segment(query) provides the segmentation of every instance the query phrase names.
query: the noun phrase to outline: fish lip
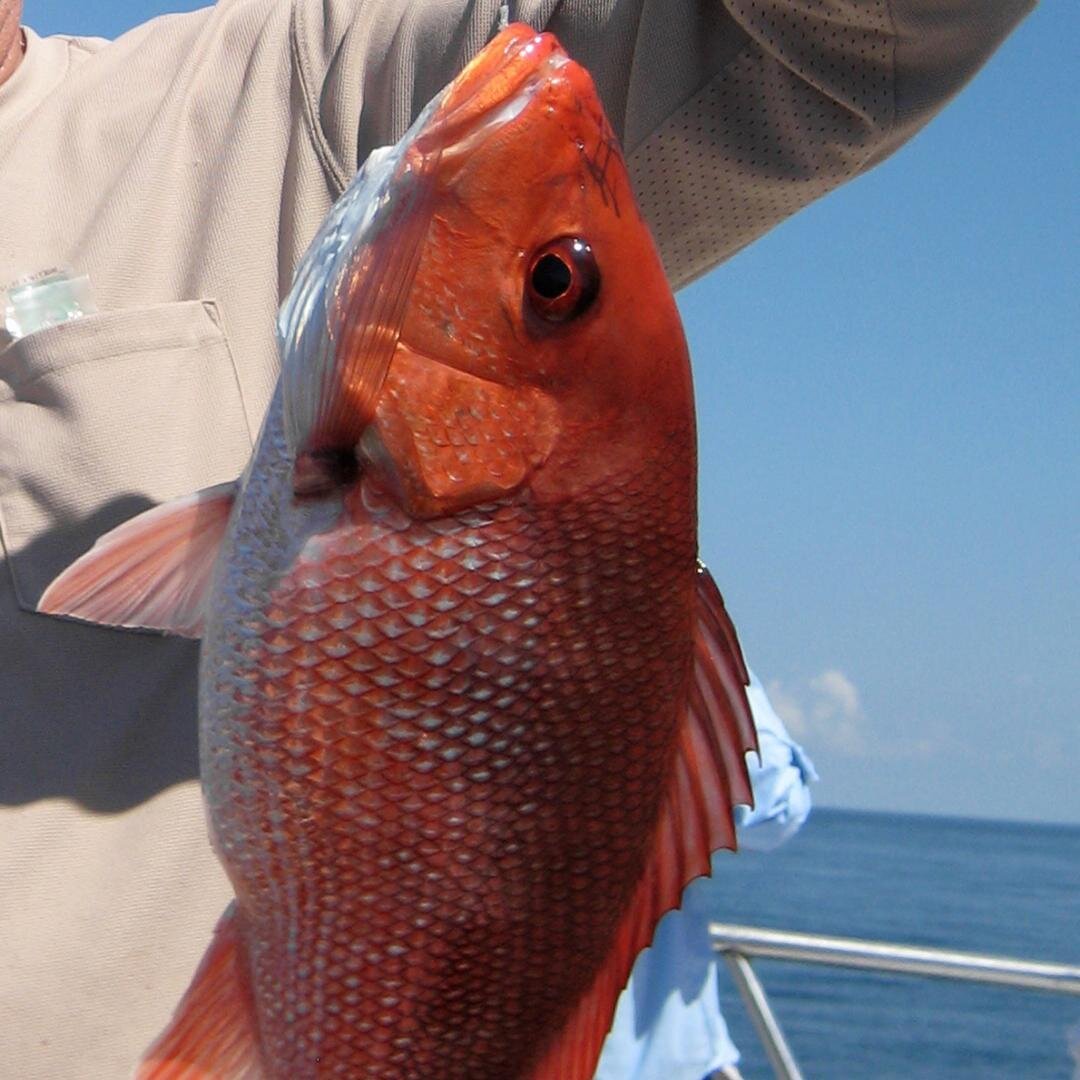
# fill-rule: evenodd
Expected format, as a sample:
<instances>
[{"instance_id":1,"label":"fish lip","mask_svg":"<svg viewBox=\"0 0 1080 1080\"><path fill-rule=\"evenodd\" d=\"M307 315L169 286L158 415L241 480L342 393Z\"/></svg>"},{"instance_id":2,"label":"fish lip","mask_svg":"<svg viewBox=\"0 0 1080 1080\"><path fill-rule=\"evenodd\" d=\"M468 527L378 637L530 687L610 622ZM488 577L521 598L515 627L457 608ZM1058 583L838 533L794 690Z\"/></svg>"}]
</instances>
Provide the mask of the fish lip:
<instances>
[{"instance_id":1,"label":"fish lip","mask_svg":"<svg viewBox=\"0 0 1080 1080\"><path fill-rule=\"evenodd\" d=\"M545 81L572 61L552 33L538 33L523 24L513 24L494 39L471 61L444 91L436 113L416 137L415 148L422 153L437 152L444 158L466 153L478 139L515 118L533 99Z\"/></svg>"}]
</instances>

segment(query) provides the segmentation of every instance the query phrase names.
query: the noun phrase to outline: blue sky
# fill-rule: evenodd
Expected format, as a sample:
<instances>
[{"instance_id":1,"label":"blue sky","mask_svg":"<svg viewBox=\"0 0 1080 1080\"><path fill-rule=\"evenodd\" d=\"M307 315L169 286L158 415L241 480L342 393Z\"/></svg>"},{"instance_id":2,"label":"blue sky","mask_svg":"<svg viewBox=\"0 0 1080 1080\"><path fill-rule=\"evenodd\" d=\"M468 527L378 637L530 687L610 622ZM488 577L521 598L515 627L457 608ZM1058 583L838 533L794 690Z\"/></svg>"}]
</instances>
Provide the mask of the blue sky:
<instances>
[{"instance_id":1,"label":"blue sky","mask_svg":"<svg viewBox=\"0 0 1080 1080\"><path fill-rule=\"evenodd\" d=\"M972 84L919 136L878 169L804 211L678 296L695 361L701 432L701 545L740 629L746 652L785 718L813 754L823 779L816 790L818 804L1080 823L1080 287L1080 100L1075 81L1080 8L1048 0L1015 33ZM155 14L202 6L173 0L127 0L100 6L63 0L26 0L25 21L42 33L115 34Z\"/></svg>"}]
</instances>

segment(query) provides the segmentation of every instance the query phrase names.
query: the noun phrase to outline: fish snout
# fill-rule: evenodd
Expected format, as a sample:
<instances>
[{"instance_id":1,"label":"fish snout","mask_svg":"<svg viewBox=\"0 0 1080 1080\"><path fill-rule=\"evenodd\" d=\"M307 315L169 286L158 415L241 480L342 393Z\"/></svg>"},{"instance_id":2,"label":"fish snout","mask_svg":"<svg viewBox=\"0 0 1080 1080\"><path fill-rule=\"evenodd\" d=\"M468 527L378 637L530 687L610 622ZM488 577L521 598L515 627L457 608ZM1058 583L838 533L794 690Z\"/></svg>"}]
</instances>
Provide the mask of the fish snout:
<instances>
[{"instance_id":1,"label":"fish snout","mask_svg":"<svg viewBox=\"0 0 1080 1080\"><path fill-rule=\"evenodd\" d=\"M424 148L435 147L443 153L467 149L477 138L514 118L530 101L544 78L571 61L552 33L538 33L527 25L516 23L506 28L466 66L446 91L439 108L417 142Z\"/></svg>"}]
</instances>

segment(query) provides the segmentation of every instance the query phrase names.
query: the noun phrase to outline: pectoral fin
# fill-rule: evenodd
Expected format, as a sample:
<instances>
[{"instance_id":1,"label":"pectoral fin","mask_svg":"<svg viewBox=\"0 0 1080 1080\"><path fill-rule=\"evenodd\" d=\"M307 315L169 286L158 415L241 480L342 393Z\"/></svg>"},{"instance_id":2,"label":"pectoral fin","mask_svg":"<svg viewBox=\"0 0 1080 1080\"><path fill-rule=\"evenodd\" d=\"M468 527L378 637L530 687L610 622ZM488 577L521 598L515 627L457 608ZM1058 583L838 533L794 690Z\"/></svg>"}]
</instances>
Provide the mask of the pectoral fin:
<instances>
[{"instance_id":1,"label":"pectoral fin","mask_svg":"<svg viewBox=\"0 0 1080 1080\"><path fill-rule=\"evenodd\" d=\"M92 548L51 583L38 604L39 611L111 626L157 629L188 637L201 636L205 602L213 569L235 497L237 484L232 481L159 506L135 517L100 537Z\"/></svg>"},{"instance_id":2,"label":"pectoral fin","mask_svg":"<svg viewBox=\"0 0 1080 1080\"><path fill-rule=\"evenodd\" d=\"M135 1080L264 1080L264 1072L259 1063L251 997L242 956L242 947L237 930L235 905L230 905L219 922L210 945L189 988L178 1006L168 1027L146 1053L135 1074Z\"/></svg>"},{"instance_id":3,"label":"pectoral fin","mask_svg":"<svg viewBox=\"0 0 1080 1080\"><path fill-rule=\"evenodd\" d=\"M733 627L711 575L701 567L697 591L697 622L691 690L673 769L643 876L617 930L607 961L529 1080L592 1080L604 1040L612 1022L616 1004L639 952L651 942L657 923L666 912L678 906L683 890L693 878L709 873L711 852L736 846L732 808L738 804L753 804L745 754L757 748L753 719L745 691L749 678Z\"/></svg>"}]
</instances>

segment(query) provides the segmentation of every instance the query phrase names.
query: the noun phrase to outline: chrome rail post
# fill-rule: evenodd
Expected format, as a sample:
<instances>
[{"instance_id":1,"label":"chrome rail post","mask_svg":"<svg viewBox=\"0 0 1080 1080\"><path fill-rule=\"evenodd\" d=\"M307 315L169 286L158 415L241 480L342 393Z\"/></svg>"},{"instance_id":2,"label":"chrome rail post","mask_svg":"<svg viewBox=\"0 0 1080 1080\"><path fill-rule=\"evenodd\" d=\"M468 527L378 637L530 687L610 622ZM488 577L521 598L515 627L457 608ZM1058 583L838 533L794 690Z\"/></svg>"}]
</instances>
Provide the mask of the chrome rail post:
<instances>
[{"instance_id":1,"label":"chrome rail post","mask_svg":"<svg viewBox=\"0 0 1080 1080\"><path fill-rule=\"evenodd\" d=\"M801 1072L772 1010L763 987L747 958L737 951L721 950L735 984L741 995L778 1080L803 1080Z\"/></svg>"},{"instance_id":2,"label":"chrome rail post","mask_svg":"<svg viewBox=\"0 0 1080 1080\"><path fill-rule=\"evenodd\" d=\"M722 954L779 1080L803 1080L800 1071L749 959L759 957L789 961L1000 985L1014 988L1080 995L1080 966L1021 960L1005 957L858 939L836 937L738 925L710 923L709 931L713 949Z\"/></svg>"}]
</instances>

